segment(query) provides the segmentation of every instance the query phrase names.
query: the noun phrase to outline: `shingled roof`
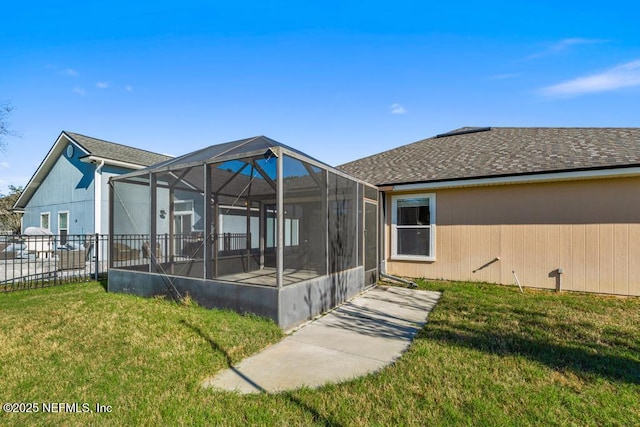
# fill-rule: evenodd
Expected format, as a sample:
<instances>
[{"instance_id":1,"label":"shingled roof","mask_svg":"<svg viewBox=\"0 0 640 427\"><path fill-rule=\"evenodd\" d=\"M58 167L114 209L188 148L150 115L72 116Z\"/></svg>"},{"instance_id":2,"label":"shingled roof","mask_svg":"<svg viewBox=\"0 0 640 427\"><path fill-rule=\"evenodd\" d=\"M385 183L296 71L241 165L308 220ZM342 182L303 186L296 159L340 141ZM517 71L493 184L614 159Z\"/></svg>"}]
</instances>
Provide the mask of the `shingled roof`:
<instances>
[{"instance_id":1,"label":"shingled roof","mask_svg":"<svg viewBox=\"0 0 640 427\"><path fill-rule=\"evenodd\" d=\"M171 159L172 157L103 140L90 137L76 133L66 131L62 131L60 135L34 174L29 181L15 204L13 209L24 209L29 201L58 159L63 153L67 144L72 143L76 145L84 152L81 156L83 161L99 163L103 161L107 164L112 164L132 170L141 169L145 167Z\"/></svg>"},{"instance_id":2,"label":"shingled roof","mask_svg":"<svg viewBox=\"0 0 640 427\"><path fill-rule=\"evenodd\" d=\"M560 172L633 167L640 166L640 128L509 128L505 127L479 128L467 127L426 139L341 165L338 169L376 185L429 182Z\"/></svg>"},{"instance_id":3,"label":"shingled roof","mask_svg":"<svg viewBox=\"0 0 640 427\"><path fill-rule=\"evenodd\" d=\"M91 155L102 158L144 166L148 166L171 159L172 157L128 146L107 141L90 137L76 133L64 131L64 133Z\"/></svg>"}]
</instances>

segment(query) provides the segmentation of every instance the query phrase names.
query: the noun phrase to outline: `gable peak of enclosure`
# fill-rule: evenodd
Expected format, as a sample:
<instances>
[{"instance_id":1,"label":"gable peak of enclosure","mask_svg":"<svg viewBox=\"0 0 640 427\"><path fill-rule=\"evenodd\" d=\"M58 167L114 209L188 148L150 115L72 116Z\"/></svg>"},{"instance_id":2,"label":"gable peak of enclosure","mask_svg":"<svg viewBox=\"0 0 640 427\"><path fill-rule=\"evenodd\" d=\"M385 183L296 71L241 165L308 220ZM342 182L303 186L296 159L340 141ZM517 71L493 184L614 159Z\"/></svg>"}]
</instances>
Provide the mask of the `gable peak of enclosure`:
<instances>
[{"instance_id":1,"label":"gable peak of enclosure","mask_svg":"<svg viewBox=\"0 0 640 427\"><path fill-rule=\"evenodd\" d=\"M273 318L282 328L289 328L326 311L377 281L377 188L264 135L210 146L113 179L111 183L111 217L112 255L109 289L145 295L168 294L176 296L188 293L202 305L251 312Z\"/></svg>"},{"instance_id":2,"label":"gable peak of enclosure","mask_svg":"<svg viewBox=\"0 0 640 427\"><path fill-rule=\"evenodd\" d=\"M301 156L329 168L330 166L301 152L291 147L265 136L261 135L209 146L168 160L151 166L147 169L159 170L164 169L171 169L182 166L196 165L202 163L209 163L231 158L240 158L255 155L277 155L273 149L281 149L297 156ZM266 152L272 150L270 154Z\"/></svg>"}]
</instances>

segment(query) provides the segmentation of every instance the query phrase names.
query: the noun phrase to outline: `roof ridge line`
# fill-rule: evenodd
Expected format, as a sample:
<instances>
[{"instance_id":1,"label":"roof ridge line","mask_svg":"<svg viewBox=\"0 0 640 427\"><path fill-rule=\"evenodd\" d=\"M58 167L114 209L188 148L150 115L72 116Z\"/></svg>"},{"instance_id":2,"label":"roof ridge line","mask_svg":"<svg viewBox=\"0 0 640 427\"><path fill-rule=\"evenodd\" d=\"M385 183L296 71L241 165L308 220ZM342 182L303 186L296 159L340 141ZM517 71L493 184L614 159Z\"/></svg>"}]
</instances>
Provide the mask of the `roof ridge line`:
<instances>
[{"instance_id":1,"label":"roof ridge line","mask_svg":"<svg viewBox=\"0 0 640 427\"><path fill-rule=\"evenodd\" d=\"M89 150L71 135L75 135L90 139L101 142L119 146L149 153L149 154L166 156L167 157L175 157L145 149L132 146L102 139L93 137L75 132L63 130L62 132L66 134L69 137L76 143L82 146L89 151Z\"/></svg>"},{"instance_id":2,"label":"roof ridge line","mask_svg":"<svg viewBox=\"0 0 640 427\"><path fill-rule=\"evenodd\" d=\"M249 143L254 141L261 137L262 136L255 136L249 138L245 141L218 154L212 157L212 159L218 158L223 155L228 153L229 152L246 145Z\"/></svg>"}]
</instances>

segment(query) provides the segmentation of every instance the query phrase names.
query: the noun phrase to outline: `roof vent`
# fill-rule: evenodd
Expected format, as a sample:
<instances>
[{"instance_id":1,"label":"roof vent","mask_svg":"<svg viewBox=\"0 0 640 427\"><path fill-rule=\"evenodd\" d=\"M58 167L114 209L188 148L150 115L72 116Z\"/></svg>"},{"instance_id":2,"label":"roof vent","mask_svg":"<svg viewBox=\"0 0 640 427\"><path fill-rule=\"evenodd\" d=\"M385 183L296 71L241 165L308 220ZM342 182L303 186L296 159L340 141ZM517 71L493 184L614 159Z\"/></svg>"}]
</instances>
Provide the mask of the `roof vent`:
<instances>
[{"instance_id":1,"label":"roof vent","mask_svg":"<svg viewBox=\"0 0 640 427\"><path fill-rule=\"evenodd\" d=\"M453 131L441 134L436 135L435 138L439 138L467 134L487 131L491 130L491 127L464 127Z\"/></svg>"}]
</instances>

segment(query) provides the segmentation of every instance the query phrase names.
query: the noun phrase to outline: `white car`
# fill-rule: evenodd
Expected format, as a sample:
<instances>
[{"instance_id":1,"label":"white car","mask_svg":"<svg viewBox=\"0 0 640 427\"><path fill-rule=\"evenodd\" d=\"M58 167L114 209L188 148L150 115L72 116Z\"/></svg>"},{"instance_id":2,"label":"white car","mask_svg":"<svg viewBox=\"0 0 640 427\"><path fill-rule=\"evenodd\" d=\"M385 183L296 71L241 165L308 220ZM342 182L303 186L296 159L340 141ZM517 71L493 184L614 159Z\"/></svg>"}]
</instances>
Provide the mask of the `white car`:
<instances>
[{"instance_id":1,"label":"white car","mask_svg":"<svg viewBox=\"0 0 640 427\"><path fill-rule=\"evenodd\" d=\"M13 258L20 259L25 259L30 257L30 255L26 243L12 243L2 250L2 253L5 254L4 258L7 259Z\"/></svg>"}]
</instances>

